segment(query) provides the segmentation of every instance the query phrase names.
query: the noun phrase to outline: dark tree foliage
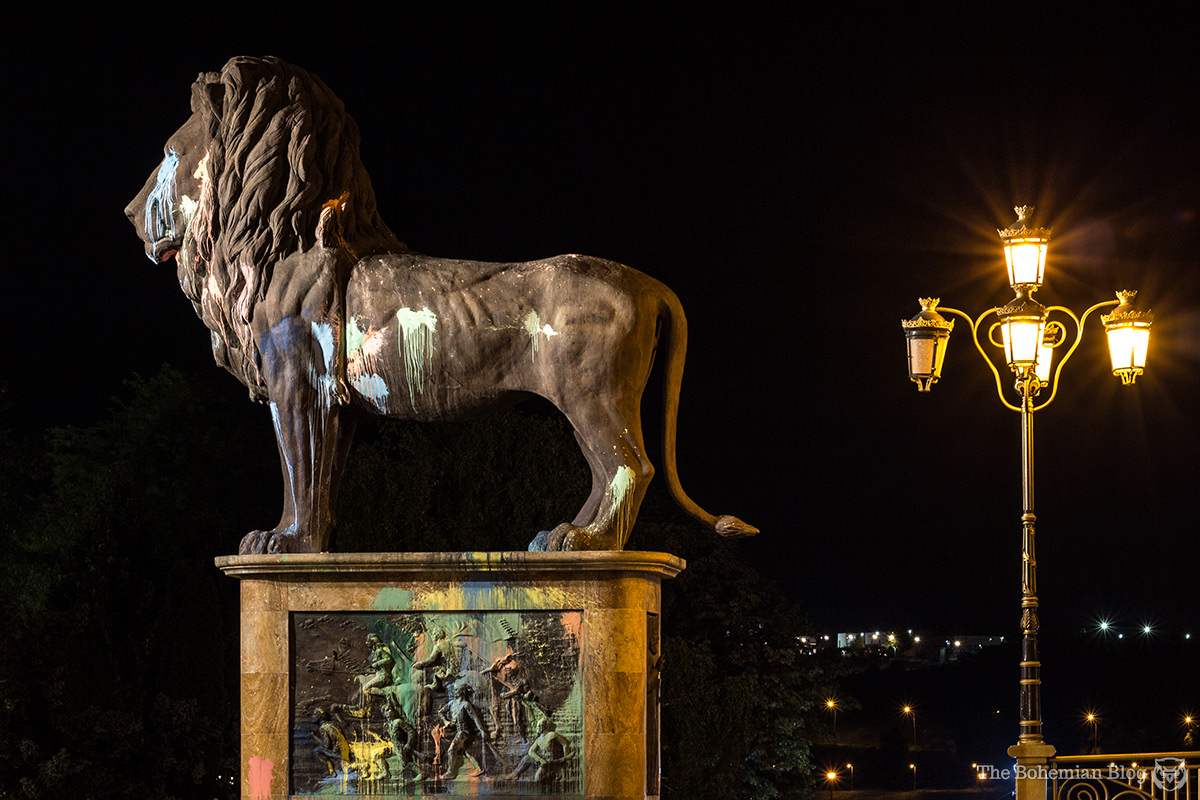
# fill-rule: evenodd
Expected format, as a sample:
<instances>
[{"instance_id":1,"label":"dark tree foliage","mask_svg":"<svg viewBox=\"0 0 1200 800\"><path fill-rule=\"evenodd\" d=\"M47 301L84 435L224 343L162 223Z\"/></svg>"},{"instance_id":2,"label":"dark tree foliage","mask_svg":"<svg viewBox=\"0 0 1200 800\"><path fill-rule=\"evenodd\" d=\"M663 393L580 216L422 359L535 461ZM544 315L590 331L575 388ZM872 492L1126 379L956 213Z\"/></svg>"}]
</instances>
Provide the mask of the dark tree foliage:
<instances>
[{"instance_id":1,"label":"dark tree foliage","mask_svg":"<svg viewBox=\"0 0 1200 800\"><path fill-rule=\"evenodd\" d=\"M843 659L801 655L798 638L809 632L804 614L746 562L736 542L720 539L704 527L680 516L660 489L652 489L630 547L671 552L687 559L687 569L663 587L664 648L663 683L663 788L665 797L753 800L804 795L811 787L810 735L821 726L825 698L835 695L837 683L845 668Z\"/></svg>"},{"instance_id":2,"label":"dark tree foliage","mask_svg":"<svg viewBox=\"0 0 1200 800\"><path fill-rule=\"evenodd\" d=\"M117 797L210 798L235 792L227 778L237 771L237 650L236 585L218 572L211 562L236 542L234 525L265 491L253 476L273 474L271 442L254 435L224 398L196 380L166 368L150 380L135 376L105 419L87 428L55 428L39 454L30 444L18 467L5 457L6 472L20 472L19 490L6 492L1 547L4 552L0 676L0 798Z\"/></svg>"},{"instance_id":3,"label":"dark tree foliage","mask_svg":"<svg viewBox=\"0 0 1200 800\"><path fill-rule=\"evenodd\" d=\"M227 396L193 377L165 368L154 378L134 378L103 420L87 427L54 429L44 441L18 441L11 422L0 415L0 533L2 594L0 604L0 799L76 797L235 797L238 753L237 585L213 567L212 557L231 553L244 530L267 523L278 515L278 470L266 412L233 391ZM804 617L740 557L737 547L679 513L656 480L628 547L677 553L689 561L684 574L664 585L663 789L666 797L720 800L792 796L804 788L811 768L807 733L820 722L819 708L838 675L828 662L798 655L795 640L804 630ZM537 404L466 424L389 424L362 427L343 481L334 541L337 551L435 551L524 549L537 530L570 519L589 489L589 473L564 418Z\"/></svg>"},{"instance_id":4,"label":"dark tree foliage","mask_svg":"<svg viewBox=\"0 0 1200 800\"><path fill-rule=\"evenodd\" d=\"M342 482L333 545L336 550L365 552L414 551L524 550L539 530L570 521L589 493L590 473L566 422L551 409L531 404L470 422L452 423L383 422L361 427Z\"/></svg>"}]
</instances>

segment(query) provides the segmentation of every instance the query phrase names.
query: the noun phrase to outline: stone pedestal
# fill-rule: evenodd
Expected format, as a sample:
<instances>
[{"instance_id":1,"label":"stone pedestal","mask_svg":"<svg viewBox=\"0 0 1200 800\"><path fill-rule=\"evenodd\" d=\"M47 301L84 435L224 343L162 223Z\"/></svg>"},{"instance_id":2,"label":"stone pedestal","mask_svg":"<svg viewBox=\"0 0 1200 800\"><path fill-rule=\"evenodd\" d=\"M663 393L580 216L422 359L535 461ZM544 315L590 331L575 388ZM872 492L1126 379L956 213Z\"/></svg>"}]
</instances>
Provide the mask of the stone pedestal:
<instances>
[{"instance_id":1,"label":"stone pedestal","mask_svg":"<svg viewBox=\"0 0 1200 800\"><path fill-rule=\"evenodd\" d=\"M252 800L318 795L379 798L538 797L638 800L658 797L658 670L660 654L660 584L683 569L684 561L668 554L635 552L555 553L320 554L222 557L216 566L241 582L241 797Z\"/></svg>"}]
</instances>

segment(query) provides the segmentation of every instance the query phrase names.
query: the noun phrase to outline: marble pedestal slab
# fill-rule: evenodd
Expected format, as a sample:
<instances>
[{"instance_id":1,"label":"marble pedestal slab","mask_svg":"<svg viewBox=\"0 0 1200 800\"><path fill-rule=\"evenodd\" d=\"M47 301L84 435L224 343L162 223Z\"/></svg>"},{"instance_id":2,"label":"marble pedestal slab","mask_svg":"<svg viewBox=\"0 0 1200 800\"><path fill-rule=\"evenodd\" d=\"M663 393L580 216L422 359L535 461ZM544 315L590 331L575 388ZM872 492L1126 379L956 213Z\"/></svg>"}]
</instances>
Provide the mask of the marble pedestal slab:
<instances>
[{"instance_id":1,"label":"marble pedestal slab","mask_svg":"<svg viewBox=\"0 0 1200 800\"><path fill-rule=\"evenodd\" d=\"M312 554L221 557L216 566L241 582L241 797L252 800L325 795L365 798L545 797L628 800L658 797L658 683L661 582L685 568L682 559L663 553L629 552L550 553L496 552L486 553Z\"/></svg>"}]
</instances>

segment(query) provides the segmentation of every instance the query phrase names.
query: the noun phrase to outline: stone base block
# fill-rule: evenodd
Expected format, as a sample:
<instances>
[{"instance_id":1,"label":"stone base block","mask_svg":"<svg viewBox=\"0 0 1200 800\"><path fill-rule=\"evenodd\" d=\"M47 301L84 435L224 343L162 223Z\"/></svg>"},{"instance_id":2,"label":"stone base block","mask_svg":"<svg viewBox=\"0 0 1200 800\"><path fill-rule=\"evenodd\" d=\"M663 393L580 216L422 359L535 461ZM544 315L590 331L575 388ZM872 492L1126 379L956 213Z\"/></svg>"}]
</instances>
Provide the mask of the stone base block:
<instances>
[{"instance_id":1,"label":"stone base block","mask_svg":"<svg viewBox=\"0 0 1200 800\"><path fill-rule=\"evenodd\" d=\"M625 800L657 798L661 580L682 571L684 561L668 554L635 552L557 553L320 554L222 557L216 566L241 582L241 797L253 800L323 795L365 798L547 797Z\"/></svg>"}]
</instances>

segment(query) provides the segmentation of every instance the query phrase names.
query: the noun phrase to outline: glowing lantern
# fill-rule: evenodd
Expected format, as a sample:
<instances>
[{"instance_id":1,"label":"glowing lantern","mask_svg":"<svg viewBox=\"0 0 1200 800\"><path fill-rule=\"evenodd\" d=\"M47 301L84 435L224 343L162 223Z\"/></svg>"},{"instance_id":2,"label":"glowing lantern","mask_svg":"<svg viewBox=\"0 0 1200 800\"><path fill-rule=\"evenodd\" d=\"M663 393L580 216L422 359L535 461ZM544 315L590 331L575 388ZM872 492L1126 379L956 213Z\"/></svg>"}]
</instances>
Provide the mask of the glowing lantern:
<instances>
[{"instance_id":1,"label":"glowing lantern","mask_svg":"<svg viewBox=\"0 0 1200 800\"><path fill-rule=\"evenodd\" d=\"M1120 376L1124 385L1132 385L1144 371L1153 316L1150 311L1141 312L1135 309L1131 302L1137 291L1118 291L1116 295L1120 303L1111 313L1101 315L1101 319L1107 331L1113 374Z\"/></svg>"},{"instance_id":2,"label":"glowing lantern","mask_svg":"<svg viewBox=\"0 0 1200 800\"><path fill-rule=\"evenodd\" d=\"M1037 366L1044 344L1046 329L1046 308L1031 297L1027 288L1023 284L1016 289L1017 295L1011 302L997 311L1006 361L1011 369L1020 376L1027 374Z\"/></svg>"},{"instance_id":3,"label":"glowing lantern","mask_svg":"<svg viewBox=\"0 0 1200 800\"><path fill-rule=\"evenodd\" d=\"M1019 287L1030 287L1030 292L1040 288L1043 282L1050 234L1050 229L1030 227L1029 222L1033 207L1029 206L1014 207L1019 218L1008 228L997 231L1002 240L1007 265L1010 286L1015 290Z\"/></svg>"}]
</instances>

